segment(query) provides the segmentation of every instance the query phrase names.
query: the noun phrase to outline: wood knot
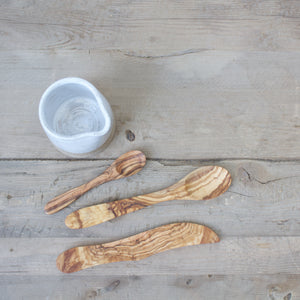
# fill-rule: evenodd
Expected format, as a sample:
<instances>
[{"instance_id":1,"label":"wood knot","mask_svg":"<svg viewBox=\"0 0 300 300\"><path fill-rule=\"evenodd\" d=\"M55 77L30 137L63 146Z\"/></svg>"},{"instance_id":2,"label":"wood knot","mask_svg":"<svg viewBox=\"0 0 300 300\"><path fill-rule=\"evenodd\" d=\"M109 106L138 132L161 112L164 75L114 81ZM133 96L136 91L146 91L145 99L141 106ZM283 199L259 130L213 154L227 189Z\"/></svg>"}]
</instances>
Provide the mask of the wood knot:
<instances>
[{"instance_id":1,"label":"wood knot","mask_svg":"<svg viewBox=\"0 0 300 300\"><path fill-rule=\"evenodd\" d=\"M127 140L130 140L128 141L133 142L135 139L135 134L130 130L126 130L126 136Z\"/></svg>"},{"instance_id":2,"label":"wood knot","mask_svg":"<svg viewBox=\"0 0 300 300\"><path fill-rule=\"evenodd\" d=\"M186 281L186 285L190 286L192 282L192 279L189 279Z\"/></svg>"},{"instance_id":3,"label":"wood knot","mask_svg":"<svg viewBox=\"0 0 300 300\"><path fill-rule=\"evenodd\" d=\"M119 285L120 284L120 280L117 280L113 282L112 283L105 287L105 291L108 292L114 291Z\"/></svg>"},{"instance_id":4,"label":"wood knot","mask_svg":"<svg viewBox=\"0 0 300 300\"><path fill-rule=\"evenodd\" d=\"M292 293L289 293L285 296L284 296L283 300L291 300L292 298Z\"/></svg>"}]
</instances>

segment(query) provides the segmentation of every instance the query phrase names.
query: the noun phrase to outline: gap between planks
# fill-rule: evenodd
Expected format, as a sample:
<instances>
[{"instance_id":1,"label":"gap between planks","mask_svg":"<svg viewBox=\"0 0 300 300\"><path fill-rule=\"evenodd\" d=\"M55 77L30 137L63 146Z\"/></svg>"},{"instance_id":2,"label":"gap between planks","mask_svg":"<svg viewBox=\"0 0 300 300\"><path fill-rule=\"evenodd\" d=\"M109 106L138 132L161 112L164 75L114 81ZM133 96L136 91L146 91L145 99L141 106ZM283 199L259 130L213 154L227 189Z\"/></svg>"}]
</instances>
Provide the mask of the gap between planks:
<instances>
[{"instance_id":1,"label":"gap between planks","mask_svg":"<svg viewBox=\"0 0 300 300\"><path fill-rule=\"evenodd\" d=\"M205 163L209 162L226 161L252 161L271 162L275 163L288 162L300 162L300 158L296 157L297 158L284 158L276 159L254 158L239 158L236 157L232 158L223 158L191 159L176 159L154 158L147 158L147 161L164 162L176 162L180 165L186 164L190 162L201 162ZM0 158L0 161L42 161L67 161L65 162L72 161L113 161L119 157L112 157L110 158Z\"/></svg>"}]
</instances>

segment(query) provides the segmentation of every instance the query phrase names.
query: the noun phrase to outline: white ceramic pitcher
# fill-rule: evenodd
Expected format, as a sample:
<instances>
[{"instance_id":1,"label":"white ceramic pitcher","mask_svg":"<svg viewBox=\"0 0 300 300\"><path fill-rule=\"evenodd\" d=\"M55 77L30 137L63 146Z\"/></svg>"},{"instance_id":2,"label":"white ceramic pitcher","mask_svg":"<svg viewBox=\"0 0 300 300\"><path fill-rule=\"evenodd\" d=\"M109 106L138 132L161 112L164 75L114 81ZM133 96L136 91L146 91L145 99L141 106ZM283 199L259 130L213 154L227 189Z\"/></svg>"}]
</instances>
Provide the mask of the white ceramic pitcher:
<instances>
[{"instance_id":1,"label":"white ceramic pitcher","mask_svg":"<svg viewBox=\"0 0 300 300\"><path fill-rule=\"evenodd\" d=\"M39 117L41 124L49 139L59 150L72 156L84 154L94 151L104 145L110 138L113 133L114 125L114 117L110 106L105 98L92 84L85 80L80 78L71 77L59 80L52 84L44 93L41 98L39 106Z\"/></svg>"}]
</instances>

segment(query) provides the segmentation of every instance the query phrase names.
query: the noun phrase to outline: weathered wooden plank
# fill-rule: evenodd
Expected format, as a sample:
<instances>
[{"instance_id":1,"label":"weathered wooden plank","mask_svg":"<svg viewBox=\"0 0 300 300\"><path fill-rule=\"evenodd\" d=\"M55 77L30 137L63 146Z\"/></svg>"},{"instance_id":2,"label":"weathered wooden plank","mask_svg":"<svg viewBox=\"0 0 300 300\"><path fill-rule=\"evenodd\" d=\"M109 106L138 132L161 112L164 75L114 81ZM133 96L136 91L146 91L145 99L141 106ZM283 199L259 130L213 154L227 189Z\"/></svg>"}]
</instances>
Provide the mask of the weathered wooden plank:
<instances>
[{"instance_id":1,"label":"weathered wooden plank","mask_svg":"<svg viewBox=\"0 0 300 300\"><path fill-rule=\"evenodd\" d=\"M221 300L225 299L262 300L294 300L300 299L300 275L261 275L235 276L213 275L209 274L200 276L166 276L162 275L150 276L145 275L139 276L103 276L99 275L95 276L72 276L68 275L48 276L0 276L0 284L1 296L7 300L12 299L16 300L21 299L59 299L63 300L70 299L76 300L87 299L109 299L114 300L125 299L123 300L142 299L148 300L157 299L172 299L176 300L189 299L210 299Z\"/></svg>"},{"instance_id":2,"label":"weathered wooden plank","mask_svg":"<svg viewBox=\"0 0 300 300\"><path fill-rule=\"evenodd\" d=\"M299 106L300 56L297 52L284 53L246 52L248 53L214 51L195 53L179 56L153 59L129 57L118 51L108 52L104 51L61 51L57 52L26 51L0 52L1 70L0 95L1 99L0 158L61 158L65 157L51 145L41 128L38 118L38 104L43 91L56 79L68 76L78 76L88 79L102 91L112 105L117 121L116 137L104 152L92 154L92 158L114 158L134 147L145 151L149 157L155 158L178 159L245 158L290 159L299 158L300 140ZM130 141L126 139L126 129L135 133L135 141Z\"/></svg>"},{"instance_id":3,"label":"weathered wooden plank","mask_svg":"<svg viewBox=\"0 0 300 300\"><path fill-rule=\"evenodd\" d=\"M0 21L1 32L0 41L3 49L66 49L70 50L85 49L126 49L138 55L156 56L167 55L189 49L212 50L237 50L296 51L299 47L299 20L292 18L280 21L276 18L271 19L265 18L250 20L220 20L210 19L180 20L175 20L171 18L160 21L155 20L129 21L111 25L88 26L88 25L77 26L50 24L15 23ZM285 34L277 34L281 31Z\"/></svg>"},{"instance_id":4,"label":"weathered wooden plank","mask_svg":"<svg viewBox=\"0 0 300 300\"><path fill-rule=\"evenodd\" d=\"M221 237L238 236L299 236L300 230L299 212L300 208L299 196L300 184L300 162L282 162L246 161L235 160L206 162L196 161L148 161L144 169L132 177L114 182L107 183L88 192L64 210L53 215L46 215L43 209L46 203L55 196L71 188L86 182L101 173L113 161L0 161L0 237L17 237L23 238L30 237L40 238L55 237L91 237L98 238L105 242L126 237L168 223L186 221L203 224L215 230ZM125 198L151 192L171 185L199 166L212 164L223 166L229 170L233 178L232 184L228 191L216 199L204 201L171 201L155 205L99 225L81 230L71 230L65 226L64 220L67 215L76 209L103 202Z\"/></svg>"},{"instance_id":5,"label":"weathered wooden plank","mask_svg":"<svg viewBox=\"0 0 300 300\"><path fill-rule=\"evenodd\" d=\"M12 0L1 4L2 11L0 12L6 21L27 23L29 21L33 23L81 25L85 24L90 25L102 25L106 23L113 24L113 22L120 19L151 20L167 19L171 16L175 19L189 19L193 20L197 18L230 19L247 19L247 17L264 17L293 18L300 17L300 7L297 0L288 0L284 2L277 0L268 0L261 2L247 2L240 0L229 0L225 2L221 0L206 0L199 2L194 0L182 1L165 1L161 3L149 0L137 1L127 1L121 0L115 1L105 0L100 2L95 0L90 0L88 4L77 1L61 1L50 4L37 3L33 3L29 0L20 2L16 0ZM40 13L35 14L36 10Z\"/></svg>"},{"instance_id":6,"label":"weathered wooden plank","mask_svg":"<svg viewBox=\"0 0 300 300\"><path fill-rule=\"evenodd\" d=\"M158 55L158 52L148 51L154 49L160 49L160 55L167 54L166 50L180 51L193 48L228 50L299 50L299 18L300 4L296 1L281 1L249 2L233 0L226 3L222 1L201 1L191 0L186 2L178 1L155 2L151 1L120 1L114 2L108 1L100 2L95 0L83 5L79 0L74 3L62 1L46 5L39 3L33 3L28 0L21 3L17 1L6 2L1 5L0 16L1 31L0 42L2 49L123 49L146 52L151 55Z\"/></svg>"},{"instance_id":7,"label":"weathered wooden plank","mask_svg":"<svg viewBox=\"0 0 300 300\"><path fill-rule=\"evenodd\" d=\"M80 271L74 274L83 275L178 275L194 275L221 274L225 275L270 274L300 274L300 237L221 237L221 243L191 246L167 251L136 262L126 262L112 263ZM102 243L100 238L79 238L0 238L0 274L5 275L14 275L18 276L31 275L59 275L56 265L56 258L63 251L76 246L96 244Z\"/></svg>"}]
</instances>

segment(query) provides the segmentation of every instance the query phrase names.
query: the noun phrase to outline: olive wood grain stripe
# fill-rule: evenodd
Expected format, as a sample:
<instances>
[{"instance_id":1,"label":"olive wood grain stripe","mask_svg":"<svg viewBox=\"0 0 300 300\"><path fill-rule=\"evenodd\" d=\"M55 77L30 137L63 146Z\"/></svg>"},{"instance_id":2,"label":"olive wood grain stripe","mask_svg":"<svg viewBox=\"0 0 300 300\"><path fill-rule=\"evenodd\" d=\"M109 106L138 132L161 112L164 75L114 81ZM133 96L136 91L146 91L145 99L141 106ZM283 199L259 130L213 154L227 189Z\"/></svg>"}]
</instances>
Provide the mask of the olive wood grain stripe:
<instances>
[{"instance_id":1,"label":"olive wood grain stripe","mask_svg":"<svg viewBox=\"0 0 300 300\"><path fill-rule=\"evenodd\" d=\"M231 182L231 177L228 171L222 167L214 166L205 166L207 167L202 167L190 173L182 179L173 185L165 189L148 194L96 205L80 209L68 215L65 221L66 226L70 228L77 229L89 227L138 210L153 204L165 201L174 200L206 200L211 199L220 195L227 190Z\"/></svg>"},{"instance_id":2,"label":"olive wood grain stripe","mask_svg":"<svg viewBox=\"0 0 300 300\"><path fill-rule=\"evenodd\" d=\"M140 233L136 235L113 242L97 245L77 247L67 250L59 255L57 259L57 268L64 273L71 273L100 264L104 264L121 261L135 261L140 260L163 251L185 246L209 243L214 243L219 242L219 238L216 233L209 228L205 226L192 223L173 223Z\"/></svg>"},{"instance_id":3,"label":"olive wood grain stripe","mask_svg":"<svg viewBox=\"0 0 300 300\"><path fill-rule=\"evenodd\" d=\"M87 183L75 188L68 191L54 198L46 204L44 209L47 214L52 214L64 208L76 200L82 195L88 191L100 185L109 181L115 180L126 177L131 176L139 172L144 166L146 162L146 157L142 152L137 150L133 150L126 153L122 155L118 158L101 174Z\"/></svg>"}]
</instances>

